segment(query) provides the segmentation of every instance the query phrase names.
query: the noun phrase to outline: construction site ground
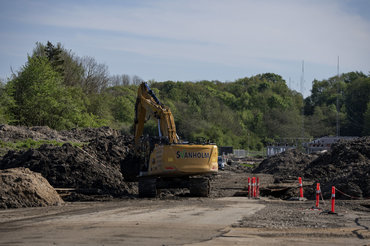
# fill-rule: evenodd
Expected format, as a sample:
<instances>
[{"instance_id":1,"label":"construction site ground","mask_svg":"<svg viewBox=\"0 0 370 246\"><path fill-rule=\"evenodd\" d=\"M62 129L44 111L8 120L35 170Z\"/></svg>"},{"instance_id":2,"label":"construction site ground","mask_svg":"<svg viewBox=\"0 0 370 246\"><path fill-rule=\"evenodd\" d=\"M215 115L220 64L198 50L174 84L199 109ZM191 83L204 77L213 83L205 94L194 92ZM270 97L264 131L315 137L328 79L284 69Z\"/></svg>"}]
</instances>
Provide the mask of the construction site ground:
<instances>
[{"instance_id":1,"label":"construction site ground","mask_svg":"<svg viewBox=\"0 0 370 246\"><path fill-rule=\"evenodd\" d=\"M341 200L336 202L336 215L325 213L330 207L329 201L321 205L322 210L315 210L311 209L315 204L314 200L300 201L286 201L275 198L248 199L244 196L231 196L235 194L242 195L247 173L236 173L232 171L222 171L218 177L219 181L216 190L223 190L224 197L204 198L194 198L178 195L152 199L140 199L135 197L127 199L115 199L104 202L69 202L56 206L0 210L0 245L370 245L370 200ZM261 178L262 182L270 177Z\"/></svg>"},{"instance_id":2,"label":"construction site ground","mask_svg":"<svg viewBox=\"0 0 370 246\"><path fill-rule=\"evenodd\" d=\"M41 139L58 139L62 141L81 141L89 144L82 147L75 147L68 143L63 146L44 145L39 148L18 152L10 151L0 159L0 245L370 245L370 228L369 171L370 163L369 138L336 146L331 153L315 156L309 156L293 151L264 160L256 170L247 165L243 165L244 160L234 161L211 179L212 190L209 198L190 197L189 190L165 190L155 199L138 198L136 183L125 182L120 170L120 161L129 157L131 139L107 128L76 130L68 132L58 132L45 128L23 128L0 126L0 139L7 141L24 138ZM247 179L252 176L259 177L261 198L252 200L247 197ZM337 193L335 214L326 213L331 209L329 188L334 184L351 198ZM317 181L322 181L322 194L319 209L315 209L314 188ZM294 200L299 194L297 175L303 176L305 195L309 200L301 201ZM50 188L56 188L65 202L58 201Z\"/></svg>"}]
</instances>

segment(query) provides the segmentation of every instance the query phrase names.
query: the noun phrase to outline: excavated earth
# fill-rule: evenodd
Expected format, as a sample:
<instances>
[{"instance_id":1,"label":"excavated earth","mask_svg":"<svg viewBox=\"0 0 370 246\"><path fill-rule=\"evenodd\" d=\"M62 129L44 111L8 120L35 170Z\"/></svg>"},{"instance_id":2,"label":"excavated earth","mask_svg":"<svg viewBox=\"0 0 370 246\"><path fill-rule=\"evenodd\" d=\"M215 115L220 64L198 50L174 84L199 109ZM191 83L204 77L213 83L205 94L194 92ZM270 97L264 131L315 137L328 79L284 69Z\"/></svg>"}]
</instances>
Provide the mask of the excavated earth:
<instances>
[{"instance_id":1,"label":"excavated earth","mask_svg":"<svg viewBox=\"0 0 370 246\"><path fill-rule=\"evenodd\" d=\"M5 125L0 125L0 140L9 142L22 140L30 138L36 140L54 140L65 143L61 147L48 144L35 149L29 149L25 151L10 151L0 158L0 169L5 169L23 167L40 174L59 192L65 201L106 200L126 197L137 198L137 183L124 180L122 164L132 160L132 137L123 135L118 131L108 127L77 129L73 129L69 131L56 131L46 127L20 127ZM340 142L334 145L331 151L326 153L309 155L296 150L290 150L266 159L255 169L241 165L237 162L233 162L217 174L211 177L212 186L211 197L220 197L238 195L245 195L248 177L257 176L261 179L261 195L283 199L287 199L298 196L297 177L303 177L305 197L313 199L315 192L315 183L320 181L324 198L329 198L331 186L335 185L338 190L354 197L365 198L370 196L370 137L357 139L349 142ZM161 190L160 199L179 199L190 194L185 190ZM77 142L84 143L82 147L74 146L69 142ZM338 192L337 198L350 198Z\"/></svg>"},{"instance_id":2,"label":"excavated earth","mask_svg":"<svg viewBox=\"0 0 370 246\"><path fill-rule=\"evenodd\" d=\"M247 178L254 176L260 179L260 191L263 198L255 201L266 206L254 214L243 218L233 225L233 229L222 237L214 239L222 241L218 245L226 245L229 239L244 240L235 242L254 245L311 245L313 240L321 245L366 245L370 237L370 200L359 199L353 200L341 200L350 198L337 192L336 215L331 215L325 212L330 208L329 193L331 186L335 185L337 189L353 197L364 198L369 197L370 153L370 138L361 138L348 142L340 142L334 145L330 152L310 155L294 150L287 151L264 160L255 170L242 164L244 160L235 160L211 178L211 198L189 198L188 190L162 190L160 196L154 199L143 199L139 201L136 183L126 181L123 175L122 164L132 160L132 138L108 127L70 130L58 132L46 127L19 127L0 125L0 140L9 142L27 139L44 140L54 140L64 142L64 146L44 145L38 148L21 151L9 151L0 158L0 208L14 208L59 205L66 201L96 201L92 203L66 203L62 206L52 208L57 211L83 207L69 213L62 212L58 217L74 215L85 212L95 213L100 205L104 211L115 206L121 209L122 203L135 208L139 203L144 207L160 206L162 208L173 209L173 203L191 207L194 202L206 204L208 208L219 209L213 204L217 197L247 196ZM324 202L320 201L320 210L312 209L315 201L295 201L289 200L298 196L298 183L296 179L303 176L304 195L311 200L314 196L314 187L316 182L321 182ZM38 223L37 211L44 214L44 210L31 210L31 214ZM76 230L76 234L85 233L87 228ZM69 142L81 142L81 146L74 146ZM3 216L8 216L8 212L4 211ZM112 202L106 203L99 203L107 200ZM23 217L19 215L21 223Z\"/></svg>"},{"instance_id":3,"label":"excavated earth","mask_svg":"<svg viewBox=\"0 0 370 246\"><path fill-rule=\"evenodd\" d=\"M28 207L41 206L58 205L63 204L63 201L53 187L48 183L46 179L39 174L31 171L27 168L11 168L13 169L0 170L0 208L11 208Z\"/></svg>"},{"instance_id":4,"label":"excavated earth","mask_svg":"<svg viewBox=\"0 0 370 246\"><path fill-rule=\"evenodd\" d=\"M0 163L0 168L5 169L19 167L24 167L28 168L34 172L41 173L53 187L72 191L71 196L66 196L66 200L96 199L92 196L108 197L113 196L115 197L129 195L135 192L136 188L132 183L125 182L120 169L120 161L125 158L129 151L128 143L132 140L125 137L100 137L90 141L88 145L83 147L74 147L67 142L60 147L46 144L37 149L31 149L19 152L9 151L2 159Z\"/></svg>"},{"instance_id":5,"label":"excavated earth","mask_svg":"<svg viewBox=\"0 0 370 246\"><path fill-rule=\"evenodd\" d=\"M0 169L5 169L22 167L27 168L34 172L39 173L46 179L49 184L58 190L66 201L87 200L108 200L114 197L131 196L137 192L137 186L135 183L125 182L121 170L121 161L130 155L132 137L123 136L117 131L107 127L103 127L94 129L74 129L70 131L64 131L58 132L47 127L30 127L32 128L3 125L0 128L0 140L8 142L13 142L31 138L35 140L54 140L65 143L61 146L57 146L49 144L45 144L36 149L29 149L25 151L15 151L11 150L0 159ZM77 142L84 143L83 147L74 146L69 142Z\"/></svg>"},{"instance_id":6,"label":"excavated earth","mask_svg":"<svg viewBox=\"0 0 370 246\"><path fill-rule=\"evenodd\" d=\"M309 198L314 198L316 186L316 183L320 183L323 197L329 198L331 194L331 189L334 185L337 190L337 198L345 199L366 198L370 198L370 137L363 137L348 141L341 141L333 145L330 151L324 153L311 155L303 153L297 150L290 150L264 160L252 173L267 173L273 175L275 184L270 186L266 193L273 190L283 189L284 186L288 188L291 182L290 189L286 189L286 192L293 190L297 196L297 178L302 176L305 190L305 196ZM293 194L286 196L280 198L289 198Z\"/></svg>"},{"instance_id":7,"label":"excavated earth","mask_svg":"<svg viewBox=\"0 0 370 246\"><path fill-rule=\"evenodd\" d=\"M2 125L0 129L0 140L7 142L13 142L31 138L35 140L54 140L65 143L61 146L45 144L36 149L32 148L24 151L8 151L4 156L0 157L0 169L7 170L11 168L27 168L33 172L39 173L44 177L46 182L56 189L65 201L88 201L111 200L115 198L137 198L138 192L137 183L125 181L123 167L125 163L135 161L132 157L133 137L123 135L119 132L108 127L81 129L74 129L70 131L56 131L46 127L21 127ZM213 188L211 192L211 197L217 197L232 196L246 187L246 173L250 172L251 168L241 166L235 162L226 166L226 170L210 177ZM181 190L162 190L158 199L181 199L190 195L187 189ZM72 145L70 142L78 142L85 144L81 147ZM36 202L29 206L38 206ZM15 203L13 207L20 207ZM4 194L3 200L7 199Z\"/></svg>"}]
</instances>

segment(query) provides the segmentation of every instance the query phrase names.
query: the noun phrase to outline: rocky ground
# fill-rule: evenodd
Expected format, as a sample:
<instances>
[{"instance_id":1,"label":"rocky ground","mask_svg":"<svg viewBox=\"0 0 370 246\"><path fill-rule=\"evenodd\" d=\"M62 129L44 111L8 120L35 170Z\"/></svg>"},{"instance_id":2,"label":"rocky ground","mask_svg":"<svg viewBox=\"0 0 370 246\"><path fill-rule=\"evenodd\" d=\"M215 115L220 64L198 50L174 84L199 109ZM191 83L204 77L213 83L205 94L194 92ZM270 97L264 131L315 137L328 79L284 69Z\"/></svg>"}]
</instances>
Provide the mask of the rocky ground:
<instances>
[{"instance_id":1,"label":"rocky ground","mask_svg":"<svg viewBox=\"0 0 370 246\"><path fill-rule=\"evenodd\" d=\"M266 205L266 207L252 216L244 219L237 226L243 227L256 228L284 229L289 228L338 228L345 227L352 223L353 226L357 223L361 224L365 227L370 228L370 200L359 200L353 201L337 200L335 206L335 212L338 214L332 214L328 213L331 209L331 204L330 200L320 201L319 210L313 208L315 205L315 201L310 200L304 201L286 201L270 199L268 200L262 200L261 203ZM274 217L274 221L270 219Z\"/></svg>"}]
</instances>

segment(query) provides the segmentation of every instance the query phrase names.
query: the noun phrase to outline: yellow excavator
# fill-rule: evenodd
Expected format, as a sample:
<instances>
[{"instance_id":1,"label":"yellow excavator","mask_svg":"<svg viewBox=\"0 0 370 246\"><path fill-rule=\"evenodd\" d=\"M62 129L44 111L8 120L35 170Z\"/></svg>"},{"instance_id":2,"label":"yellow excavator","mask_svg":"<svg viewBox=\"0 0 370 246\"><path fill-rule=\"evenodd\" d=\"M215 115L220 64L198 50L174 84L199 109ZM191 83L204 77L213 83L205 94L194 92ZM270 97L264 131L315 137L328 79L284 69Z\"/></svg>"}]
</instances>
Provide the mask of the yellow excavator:
<instances>
[{"instance_id":1,"label":"yellow excavator","mask_svg":"<svg viewBox=\"0 0 370 246\"><path fill-rule=\"evenodd\" d=\"M210 189L209 174L217 173L218 169L218 150L216 145L208 142L194 144L180 141L177 134L173 116L169 108L160 102L148 85L149 84L142 82L139 87L135 107L134 134L135 142L134 144L136 156L140 156L142 161L130 164L138 166L134 169L138 170L139 192L139 197L156 197L159 189L180 188L189 188L191 196L206 197L210 195ZM149 118L156 120L158 124L158 136L143 137L144 125Z\"/></svg>"}]
</instances>

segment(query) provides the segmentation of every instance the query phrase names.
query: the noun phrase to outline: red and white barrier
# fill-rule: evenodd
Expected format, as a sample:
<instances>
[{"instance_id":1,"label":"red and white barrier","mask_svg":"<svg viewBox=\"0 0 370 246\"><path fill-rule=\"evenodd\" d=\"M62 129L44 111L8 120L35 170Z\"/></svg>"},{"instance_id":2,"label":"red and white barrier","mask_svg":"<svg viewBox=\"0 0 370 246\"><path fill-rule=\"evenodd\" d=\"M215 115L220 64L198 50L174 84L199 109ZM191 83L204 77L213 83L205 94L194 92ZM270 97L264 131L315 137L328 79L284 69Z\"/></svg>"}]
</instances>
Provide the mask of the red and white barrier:
<instances>
[{"instance_id":1,"label":"red and white barrier","mask_svg":"<svg viewBox=\"0 0 370 246\"><path fill-rule=\"evenodd\" d=\"M252 193L252 197L255 198L256 196L256 179L254 176L252 179L252 186L253 190Z\"/></svg>"},{"instance_id":2,"label":"red and white barrier","mask_svg":"<svg viewBox=\"0 0 370 246\"><path fill-rule=\"evenodd\" d=\"M301 200L302 199L304 198L303 193L303 189L302 178L300 177L298 178L299 182L300 196Z\"/></svg>"},{"instance_id":3,"label":"red and white barrier","mask_svg":"<svg viewBox=\"0 0 370 246\"><path fill-rule=\"evenodd\" d=\"M256 197L259 198L259 177L257 177L257 184L256 193Z\"/></svg>"},{"instance_id":4,"label":"red and white barrier","mask_svg":"<svg viewBox=\"0 0 370 246\"><path fill-rule=\"evenodd\" d=\"M315 208L318 209L319 209L319 202L321 190L320 189L320 183L317 183L316 188L316 204Z\"/></svg>"},{"instance_id":5,"label":"red and white barrier","mask_svg":"<svg viewBox=\"0 0 370 246\"><path fill-rule=\"evenodd\" d=\"M331 203L331 213L335 213L335 188L336 187L332 186L332 190Z\"/></svg>"}]
</instances>

